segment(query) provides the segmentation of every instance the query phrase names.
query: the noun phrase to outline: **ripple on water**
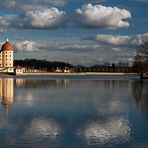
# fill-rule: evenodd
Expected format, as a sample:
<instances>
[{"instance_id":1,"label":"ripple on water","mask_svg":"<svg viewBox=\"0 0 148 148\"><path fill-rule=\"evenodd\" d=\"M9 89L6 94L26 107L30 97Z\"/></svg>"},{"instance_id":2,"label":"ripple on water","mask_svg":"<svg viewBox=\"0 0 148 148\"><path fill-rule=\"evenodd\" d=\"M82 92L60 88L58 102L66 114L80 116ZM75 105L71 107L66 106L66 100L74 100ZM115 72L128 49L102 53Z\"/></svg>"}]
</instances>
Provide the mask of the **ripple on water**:
<instances>
[{"instance_id":1,"label":"ripple on water","mask_svg":"<svg viewBox=\"0 0 148 148\"><path fill-rule=\"evenodd\" d=\"M102 122L98 121L89 123L84 125L84 127L83 127L78 130L77 134L79 137L84 138L89 145L103 145L108 144L110 145L115 144L119 144L128 142L130 138L131 133L131 129L130 124L128 120L120 117L121 118L113 117L115 118L110 118Z\"/></svg>"},{"instance_id":2,"label":"ripple on water","mask_svg":"<svg viewBox=\"0 0 148 148\"><path fill-rule=\"evenodd\" d=\"M32 119L32 120L29 127L28 128L25 133L25 136L29 137L31 136L32 138L41 137L49 137L53 139L56 139L57 135L60 134L61 130L60 126L52 119L50 117L50 119L39 117L41 118L36 118Z\"/></svg>"}]
</instances>

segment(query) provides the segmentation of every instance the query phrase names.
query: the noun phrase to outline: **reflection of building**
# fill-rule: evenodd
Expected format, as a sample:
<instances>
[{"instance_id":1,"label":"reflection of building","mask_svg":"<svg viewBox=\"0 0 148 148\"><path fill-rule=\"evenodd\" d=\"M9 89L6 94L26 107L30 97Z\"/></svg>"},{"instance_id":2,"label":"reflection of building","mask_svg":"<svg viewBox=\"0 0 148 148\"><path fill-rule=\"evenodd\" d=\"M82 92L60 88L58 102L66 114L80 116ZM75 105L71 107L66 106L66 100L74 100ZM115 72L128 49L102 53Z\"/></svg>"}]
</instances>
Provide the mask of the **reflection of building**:
<instances>
[{"instance_id":1,"label":"reflection of building","mask_svg":"<svg viewBox=\"0 0 148 148\"><path fill-rule=\"evenodd\" d=\"M59 79L55 80L56 87L57 85L58 87L61 86L64 87L62 86L66 86L70 84L71 82L72 81L68 79L62 80Z\"/></svg>"},{"instance_id":2,"label":"reflection of building","mask_svg":"<svg viewBox=\"0 0 148 148\"><path fill-rule=\"evenodd\" d=\"M7 109L13 102L13 90L14 80L10 78L6 79L7 78L3 78L1 79L0 80L0 94L2 105L5 106L3 107Z\"/></svg>"},{"instance_id":3,"label":"reflection of building","mask_svg":"<svg viewBox=\"0 0 148 148\"><path fill-rule=\"evenodd\" d=\"M0 52L0 72L8 72L9 73L14 72L13 63L13 51L14 53L13 49L13 45L12 47L11 43L8 42L8 38L7 41L3 44L1 49Z\"/></svg>"},{"instance_id":4,"label":"reflection of building","mask_svg":"<svg viewBox=\"0 0 148 148\"><path fill-rule=\"evenodd\" d=\"M20 86L18 87L23 86L24 86L26 81L26 79L16 79L15 82L16 86Z\"/></svg>"}]
</instances>

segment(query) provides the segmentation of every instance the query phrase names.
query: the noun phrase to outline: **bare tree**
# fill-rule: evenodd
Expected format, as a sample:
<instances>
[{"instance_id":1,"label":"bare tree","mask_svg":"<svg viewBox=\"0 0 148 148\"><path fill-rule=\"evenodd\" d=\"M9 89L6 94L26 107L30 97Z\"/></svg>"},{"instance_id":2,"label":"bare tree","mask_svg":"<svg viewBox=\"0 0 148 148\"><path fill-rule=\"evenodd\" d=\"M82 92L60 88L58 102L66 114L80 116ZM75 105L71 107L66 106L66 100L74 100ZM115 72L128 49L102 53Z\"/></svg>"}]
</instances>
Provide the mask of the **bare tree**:
<instances>
[{"instance_id":1,"label":"bare tree","mask_svg":"<svg viewBox=\"0 0 148 148\"><path fill-rule=\"evenodd\" d=\"M141 45L137 48L136 55L134 61L134 66L137 72L140 73L147 73L148 71L148 38L146 38Z\"/></svg>"}]
</instances>

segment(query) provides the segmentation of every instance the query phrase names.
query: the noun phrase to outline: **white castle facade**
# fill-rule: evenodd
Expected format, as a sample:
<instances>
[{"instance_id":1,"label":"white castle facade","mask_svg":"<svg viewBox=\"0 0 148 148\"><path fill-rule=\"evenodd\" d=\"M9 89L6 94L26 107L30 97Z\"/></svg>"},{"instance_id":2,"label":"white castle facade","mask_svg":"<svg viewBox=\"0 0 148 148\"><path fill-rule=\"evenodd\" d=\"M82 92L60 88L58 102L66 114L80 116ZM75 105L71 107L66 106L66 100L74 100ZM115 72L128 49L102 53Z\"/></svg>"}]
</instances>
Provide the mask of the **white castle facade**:
<instances>
[{"instance_id":1,"label":"white castle facade","mask_svg":"<svg viewBox=\"0 0 148 148\"><path fill-rule=\"evenodd\" d=\"M2 46L0 52L0 73L13 73L14 71L14 67L13 63L14 57L14 53L12 44L8 41L8 38L6 41Z\"/></svg>"}]
</instances>

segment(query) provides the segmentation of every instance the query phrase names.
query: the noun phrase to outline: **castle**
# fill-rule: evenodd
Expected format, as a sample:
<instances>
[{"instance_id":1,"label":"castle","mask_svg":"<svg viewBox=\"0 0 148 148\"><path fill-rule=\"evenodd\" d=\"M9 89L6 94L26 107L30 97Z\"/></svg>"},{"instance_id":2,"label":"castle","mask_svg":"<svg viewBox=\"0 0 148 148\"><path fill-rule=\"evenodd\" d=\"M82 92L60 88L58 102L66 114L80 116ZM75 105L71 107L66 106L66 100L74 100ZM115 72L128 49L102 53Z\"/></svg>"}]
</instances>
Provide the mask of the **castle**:
<instances>
[{"instance_id":1,"label":"castle","mask_svg":"<svg viewBox=\"0 0 148 148\"><path fill-rule=\"evenodd\" d=\"M8 38L6 41L2 46L0 52L0 73L14 73L14 64L13 66L14 53L12 44L8 41Z\"/></svg>"}]
</instances>

